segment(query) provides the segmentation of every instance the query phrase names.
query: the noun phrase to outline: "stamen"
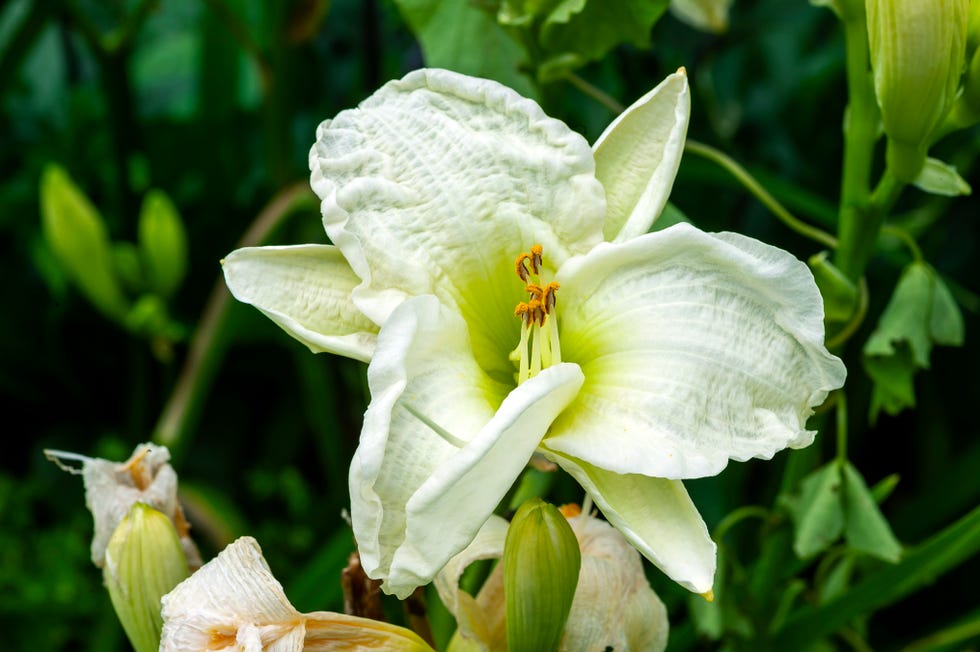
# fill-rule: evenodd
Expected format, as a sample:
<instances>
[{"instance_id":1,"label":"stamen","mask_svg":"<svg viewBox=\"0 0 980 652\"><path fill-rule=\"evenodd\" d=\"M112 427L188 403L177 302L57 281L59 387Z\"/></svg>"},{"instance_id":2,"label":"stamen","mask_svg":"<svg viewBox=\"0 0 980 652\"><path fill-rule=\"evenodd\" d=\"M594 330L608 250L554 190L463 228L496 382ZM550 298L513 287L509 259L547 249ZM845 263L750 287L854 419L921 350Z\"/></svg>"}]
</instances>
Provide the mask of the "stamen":
<instances>
[{"instance_id":1,"label":"stamen","mask_svg":"<svg viewBox=\"0 0 980 652\"><path fill-rule=\"evenodd\" d=\"M531 271L527 267L526 262L531 259L530 254L522 253L516 258L515 265L515 271L517 275L522 281L527 282Z\"/></svg>"},{"instance_id":2,"label":"stamen","mask_svg":"<svg viewBox=\"0 0 980 652\"><path fill-rule=\"evenodd\" d=\"M539 244L531 246L531 254L530 258L531 260L532 270L535 275L539 275L542 262L543 247Z\"/></svg>"},{"instance_id":3,"label":"stamen","mask_svg":"<svg viewBox=\"0 0 980 652\"><path fill-rule=\"evenodd\" d=\"M556 282L551 282L543 289L541 300L544 305L544 309L546 313L550 314L553 310L556 304L556 293L560 286L560 284Z\"/></svg>"},{"instance_id":4,"label":"stamen","mask_svg":"<svg viewBox=\"0 0 980 652\"><path fill-rule=\"evenodd\" d=\"M529 253L522 253L515 259L515 272L525 284L525 290L528 294L528 302L519 302L515 308L514 314L522 320L520 345L510 354L510 359L520 362L516 380L519 384L538 374L543 369L561 362L561 353L558 338L557 318L554 314L557 298L558 283L552 282L542 286L540 279L540 274L543 268L543 247L539 244L532 246Z\"/></svg>"}]
</instances>

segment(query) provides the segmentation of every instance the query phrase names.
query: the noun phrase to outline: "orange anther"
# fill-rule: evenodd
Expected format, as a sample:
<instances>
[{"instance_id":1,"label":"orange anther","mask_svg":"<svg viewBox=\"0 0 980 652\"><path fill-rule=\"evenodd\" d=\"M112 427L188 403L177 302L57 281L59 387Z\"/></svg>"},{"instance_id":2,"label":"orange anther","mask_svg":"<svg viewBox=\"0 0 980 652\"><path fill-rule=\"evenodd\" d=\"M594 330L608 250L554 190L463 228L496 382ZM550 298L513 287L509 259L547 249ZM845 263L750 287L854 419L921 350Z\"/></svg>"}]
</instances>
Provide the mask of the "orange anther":
<instances>
[{"instance_id":1,"label":"orange anther","mask_svg":"<svg viewBox=\"0 0 980 652\"><path fill-rule=\"evenodd\" d=\"M529 293L530 297L528 298L536 299L543 302L544 300L544 291L539 285L535 284L527 284L525 290Z\"/></svg>"},{"instance_id":2,"label":"orange anther","mask_svg":"<svg viewBox=\"0 0 980 652\"><path fill-rule=\"evenodd\" d=\"M539 274L542 263L543 246L539 244L536 244L531 247L531 253L530 257L532 270L535 275Z\"/></svg>"},{"instance_id":3,"label":"orange anther","mask_svg":"<svg viewBox=\"0 0 980 652\"><path fill-rule=\"evenodd\" d=\"M546 313L550 314L554 308L556 303L556 293L560 286L560 284L556 282L551 282L543 290L541 299Z\"/></svg>"},{"instance_id":4,"label":"orange anther","mask_svg":"<svg viewBox=\"0 0 980 652\"><path fill-rule=\"evenodd\" d=\"M530 272L526 264L526 261L530 260L531 256L526 253L522 253L516 258L515 265L515 271L518 277L520 277L522 281L527 282Z\"/></svg>"},{"instance_id":5,"label":"orange anther","mask_svg":"<svg viewBox=\"0 0 980 652\"><path fill-rule=\"evenodd\" d=\"M520 317L523 323L527 327L529 328L532 317L530 311L530 307L527 303L521 302L515 307L514 314L515 316Z\"/></svg>"}]
</instances>

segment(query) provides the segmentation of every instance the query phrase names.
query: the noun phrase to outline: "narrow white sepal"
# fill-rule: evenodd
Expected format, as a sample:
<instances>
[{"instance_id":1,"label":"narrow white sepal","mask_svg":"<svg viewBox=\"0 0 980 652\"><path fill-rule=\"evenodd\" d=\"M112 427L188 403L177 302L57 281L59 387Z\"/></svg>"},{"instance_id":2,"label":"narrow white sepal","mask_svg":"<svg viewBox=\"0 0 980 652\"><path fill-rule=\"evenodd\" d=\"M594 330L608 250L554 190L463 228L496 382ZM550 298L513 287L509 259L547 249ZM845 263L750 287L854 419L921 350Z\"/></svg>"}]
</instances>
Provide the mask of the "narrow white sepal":
<instances>
[{"instance_id":1,"label":"narrow white sepal","mask_svg":"<svg viewBox=\"0 0 980 652\"><path fill-rule=\"evenodd\" d=\"M662 211L669 195L682 157L690 112L690 96L686 72L682 67L633 104L609 125L593 146L596 163L596 175L606 191L607 213L603 231L606 241L621 242L646 233Z\"/></svg>"}]
</instances>

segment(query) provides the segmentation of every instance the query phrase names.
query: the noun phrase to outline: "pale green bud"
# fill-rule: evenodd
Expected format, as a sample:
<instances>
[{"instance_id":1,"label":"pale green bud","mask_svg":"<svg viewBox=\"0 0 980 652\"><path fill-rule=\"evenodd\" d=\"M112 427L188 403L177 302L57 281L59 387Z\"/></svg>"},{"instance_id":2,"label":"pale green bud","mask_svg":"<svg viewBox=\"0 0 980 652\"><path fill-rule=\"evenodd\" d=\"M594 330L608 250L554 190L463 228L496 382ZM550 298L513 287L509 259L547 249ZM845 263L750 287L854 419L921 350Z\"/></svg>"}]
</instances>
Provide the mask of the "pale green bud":
<instances>
[{"instance_id":1,"label":"pale green bud","mask_svg":"<svg viewBox=\"0 0 980 652\"><path fill-rule=\"evenodd\" d=\"M867 20L874 85L888 142L887 160L889 169L902 181L912 181L924 165L928 147L955 99L965 57L968 0L866 0Z\"/></svg>"},{"instance_id":2,"label":"pale green bud","mask_svg":"<svg viewBox=\"0 0 980 652\"><path fill-rule=\"evenodd\" d=\"M127 515L119 524L109 541L105 554L104 580L117 615L134 649L138 652L155 652L160 647L160 637L163 624L161 599L188 576L188 567L176 529L168 516L142 503L135 503Z\"/></svg>"},{"instance_id":3,"label":"pale green bud","mask_svg":"<svg viewBox=\"0 0 980 652\"><path fill-rule=\"evenodd\" d=\"M159 191L151 191L144 200L139 219L139 247L143 262L148 289L168 298L179 286L187 272L187 238L181 218L173 204L165 194Z\"/></svg>"},{"instance_id":4,"label":"pale green bud","mask_svg":"<svg viewBox=\"0 0 980 652\"><path fill-rule=\"evenodd\" d=\"M110 318L120 320L127 310L127 302L114 272L112 248L108 231L98 210L74 184L64 169L56 165L47 165L42 174L40 184L40 203L43 235L49 247L68 276L95 307Z\"/></svg>"},{"instance_id":5,"label":"pale green bud","mask_svg":"<svg viewBox=\"0 0 980 652\"><path fill-rule=\"evenodd\" d=\"M542 652L558 649L576 589L581 563L581 552L575 535L565 518L554 506L535 498L524 503L514 517L507 532L503 555L507 642L509 652Z\"/></svg>"}]
</instances>

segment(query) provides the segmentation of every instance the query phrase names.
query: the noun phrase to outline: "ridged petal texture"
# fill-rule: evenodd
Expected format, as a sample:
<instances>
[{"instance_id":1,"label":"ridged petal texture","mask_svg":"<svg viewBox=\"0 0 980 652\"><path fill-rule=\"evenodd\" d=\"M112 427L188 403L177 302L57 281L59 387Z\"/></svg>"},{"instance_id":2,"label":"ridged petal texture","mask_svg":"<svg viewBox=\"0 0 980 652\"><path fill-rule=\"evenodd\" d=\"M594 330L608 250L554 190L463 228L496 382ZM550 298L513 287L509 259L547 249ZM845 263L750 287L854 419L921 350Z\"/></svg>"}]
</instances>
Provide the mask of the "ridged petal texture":
<instances>
[{"instance_id":1,"label":"ridged petal texture","mask_svg":"<svg viewBox=\"0 0 980 652\"><path fill-rule=\"evenodd\" d=\"M822 300L808 268L787 252L735 233L708 234L682 223L663 231L641 236L625 243L600 245L586 256L569 261L557 275L561 286L560 324L563 358L581 365L586 381L574 404L556 420L546 441L548 448L609 471L675 479L716 475L730 459L769 458L782 448L808 446L815 434L805 429L806 420L831 390L842 386L846 368L823 347Z\"/></svg>"},{"instance_id":2,"label":"ridged petal texture","mask_svg":"<svg viewBox=\"0 0 980 652\"><path fill-rule=\"evenodd\" d=\"M536 103L499 84L443 70L422 69L385 85L356 109L345 111L320 125L310 156L311 186L321 198L325 230L364 282L354 293L355 303L379 325L405 297L432 293L448 304L456 304L469 324L508 324L510 327L473 328L476 339L502 332L508 341L493 341L493 349L515 345L509 340L516 331L511 314L514 306L513 259L534 244L542 244L555 267L572 254L583 253L601 241L605 207L603 188L595 178L593 155L587 142L561 122L547 117ZM487 343L473 342L481 352Z\"/></svg>"}]
</instances>

